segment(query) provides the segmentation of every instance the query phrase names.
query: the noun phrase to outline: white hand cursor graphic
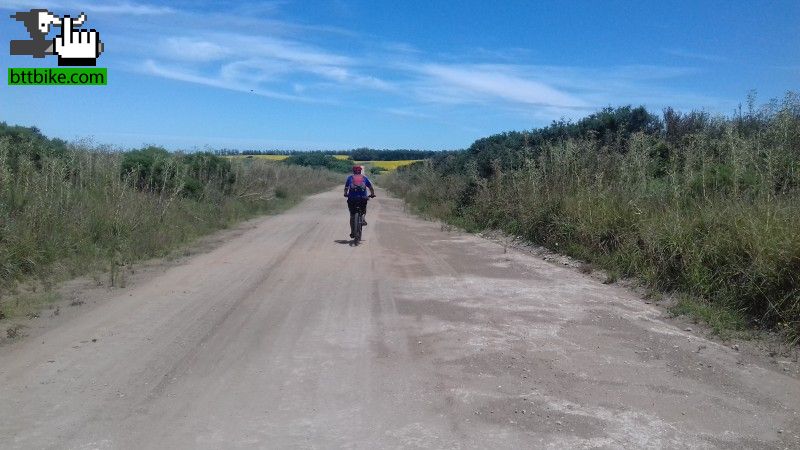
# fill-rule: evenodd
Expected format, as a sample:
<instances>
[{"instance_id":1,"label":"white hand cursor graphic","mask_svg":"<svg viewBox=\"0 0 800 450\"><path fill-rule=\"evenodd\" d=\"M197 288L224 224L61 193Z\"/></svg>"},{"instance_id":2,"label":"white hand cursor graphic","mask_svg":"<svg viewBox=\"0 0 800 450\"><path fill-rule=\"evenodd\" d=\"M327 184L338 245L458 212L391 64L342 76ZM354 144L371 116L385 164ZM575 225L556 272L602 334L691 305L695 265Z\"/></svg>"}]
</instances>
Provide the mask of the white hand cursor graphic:
<instances>
[{"instance_id":1,"label":"white hand cursor graphic","mask_svg":"<svg viewBox=\"0 0 800 450\"><path fill-rule=\"evenodd\" d=\"M76 20L68 16L64 16L61 20L61 33L53 39L54 52L58 57L58 66L95 66L97 59L103 51L104 46L100 39L99 33L94 29L87 30L74 27L80 27L86 20L86 15L82 12Z\"/></svg>"}]
</instances>

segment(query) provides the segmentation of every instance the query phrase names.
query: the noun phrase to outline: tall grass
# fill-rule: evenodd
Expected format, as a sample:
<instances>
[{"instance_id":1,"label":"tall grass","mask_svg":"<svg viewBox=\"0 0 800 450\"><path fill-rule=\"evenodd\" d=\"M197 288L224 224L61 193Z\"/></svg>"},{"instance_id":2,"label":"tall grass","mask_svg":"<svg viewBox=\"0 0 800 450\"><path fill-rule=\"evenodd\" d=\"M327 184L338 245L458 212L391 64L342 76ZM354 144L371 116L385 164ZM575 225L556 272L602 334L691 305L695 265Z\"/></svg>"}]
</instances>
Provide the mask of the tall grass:
<instances>
[{"instance_id":1,"label":"tall grass","mask_svg":"<svg viewBox=\"0 0 800 450\"><path fill-rule=\"evenodd\" d=\"M339 179L331 172L258 160L225 161L212 155L172 155L156 151L158 170L142 171L142 165L129 166L131 155L78 145L66 146L56 154L43 152L34 139L0 137L0 313L3 300L21 281L69 277L100 269L110 271L114 283L117 268L137 260L163 255L199 236L251 217L285 207L305 195L332 187Z\"/></svg>"},{"instance_id":2,"label":"tall grass","mask_svg":"<svg viewBox=\"0 0 800 450\"><path fill-rule=\"evenodd\" d=\"M482 175L475 153L453 154L393 174L383 184L426 214L453 222L471 230L498 228L540 244L589 261L619 275L637 277L658 290L682 293L759 327L784 329L795 343L800 335L800 98L790 93L781 101L728 118L713 118L697 113L682 115L667 109L660 129L615 135L615 139L597 139L593 134L552 139L510 150L516 156L514 165L498 157Z\"/></svg>"}]
</instances>

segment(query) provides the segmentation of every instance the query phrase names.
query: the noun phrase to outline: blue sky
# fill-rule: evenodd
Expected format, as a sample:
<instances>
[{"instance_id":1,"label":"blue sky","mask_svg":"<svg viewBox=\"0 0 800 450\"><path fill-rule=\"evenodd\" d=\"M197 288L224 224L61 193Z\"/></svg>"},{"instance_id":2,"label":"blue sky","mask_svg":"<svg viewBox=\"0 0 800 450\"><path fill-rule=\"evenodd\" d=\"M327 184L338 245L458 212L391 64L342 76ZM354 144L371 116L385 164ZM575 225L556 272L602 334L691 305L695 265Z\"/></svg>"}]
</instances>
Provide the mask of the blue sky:
<instances>
[{"instance_id":1,"label":"blue sky","mask_svg":"<svg viewBox=\"0 0 800 450\"><path fill-rule=\"evenodd\" d=\"M109 69L108 87L28 87L0 85L0 121L38 127L48 135L124 147L158 144L171 149L336 149L360 147L445 149L464 148L477 138L504 131L530 129L560 118L578 118L607 105L644 105L656 112L668 105L682 110L701 109L716 113L731 113L753 88L762 102L800 88L800 1L469 1L270 1L262 2L200 1L154 2L120 1L0 0L0 34L5 40L27 38L23 25L7 17L12 12L44 7L59 15L87 12L87 26L98 30L106 48L97 65ZM0 59L4 67L55 67L56 62L2 53Z\"/></svg>"}]
</instances>

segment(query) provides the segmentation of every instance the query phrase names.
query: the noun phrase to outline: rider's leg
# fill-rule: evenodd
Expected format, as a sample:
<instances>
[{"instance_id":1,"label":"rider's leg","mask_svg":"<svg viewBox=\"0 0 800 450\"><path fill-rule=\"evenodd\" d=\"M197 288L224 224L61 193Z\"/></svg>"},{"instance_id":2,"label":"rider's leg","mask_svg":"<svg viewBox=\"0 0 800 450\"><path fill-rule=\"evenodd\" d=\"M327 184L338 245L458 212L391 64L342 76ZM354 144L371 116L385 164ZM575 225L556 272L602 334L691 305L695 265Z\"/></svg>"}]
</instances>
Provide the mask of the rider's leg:
<instances>
[{"instance_id":1,"label":"rider's leg","mask_svg":"<svg viewBox=\"0 0 800 450\"><path fill-rule=\"evenodd\" d=\"M357 211L358 206L355 201L355 199L348 199L347 201L349 213L350 233L350 238L354 238L355 225L354 220L354 215Z\"/></svg>"},{"instance_id":2,"label":"rider's leg","mask_svg":"<svg viewBox=\"0 0 800 450\"><path fill-rule=\"evenodd\" d=\"M367 223L365 219L367 212L367 204L368 200L367 199L363 199L362 208L362 223L363 225L367 225Z\"/></svg>"}]
</instances>

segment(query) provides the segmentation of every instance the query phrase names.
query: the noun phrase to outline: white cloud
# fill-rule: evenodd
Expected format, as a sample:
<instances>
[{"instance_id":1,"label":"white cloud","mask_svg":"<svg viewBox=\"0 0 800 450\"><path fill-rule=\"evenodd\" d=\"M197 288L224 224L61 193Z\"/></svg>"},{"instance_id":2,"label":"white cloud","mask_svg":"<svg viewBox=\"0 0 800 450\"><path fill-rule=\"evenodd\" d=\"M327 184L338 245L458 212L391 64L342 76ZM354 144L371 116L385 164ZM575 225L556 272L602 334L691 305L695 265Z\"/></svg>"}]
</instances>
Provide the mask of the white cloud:
<instances>
[{"instance_id":1,"label":"white cloud","mask_svg":"<svg viewBox=\"0 0 800 450\"><path fill-rule=\"evenodd\" d=\"M185 60L210 61L228 58L241 59L250 59L259 57L275 59L303 65L318 65L329 66L350 65L354 61L350 58L322 50L294 41L266 36L255 36L243 34L213 32L209 33L201 30L192 30L191 34L163 38L156 48L163 57Z\"/></svg>"},{"instance_id":2,"label":"white cloud","mask_svg":"<svg viewBox=\"0 0 800 450\"><path fill-rule=\"evenodd\" d=\"M161 15L175 13L174 9L169 7L129 2L118 2L108 3L96 2L92 3L78 2L66 2L50 0L38 0L34 1L20 0L10 0L3 3L0 8L5 9L22 10L39 8L56 9L62 9L67 10L62 14L70 14L73 10L78 12L95 13L103 14L107 13L124 15L124 14L140 16L141 15ZM60 10L55 12L61 14Z\"/></svg>"},{"instance_id":3,"label":"white cloud","mask_svg":"<svg viewBox=\"0 0 800 450\"><path fill-rule=\"evenodd\" d=\"M243 54L253 57L260 56L279 59L284 61L306 65L336 66L353 64L354 60L349 57L312 47L299 42L262 36L256 37L230 34L220 36L223 42L228 41L228 45L235 47Z\"/></svg>"},{"instance_id":4,"label":"white cloud","mask_svg":"<svg viewBox=\"0 0 800 450\"><path fill-rule=\"evenodd\" d=\"M282 80L291 75L310 75L318 78L320 82L333 82L340 88L363 88L377 90L392 90L392 85L374 76L362 74L354 67L360 65L355 58L344 56L295 41L270 37L258 37L229 33L208 33L165 38L157 48L160 56L173 62L204 63L219 63L221 75L227 80L242 80L252 83L268 83Z\"/></svg>"},{"instance_id":5,"label":"white cloud","mask_svg":"<svg viewBox=\"0 0 800 450\"><path fill-rule=\"evenodd\" d=\"M275 81L289 72L286 65L274 60L262 60L250 59L252 60L236 61L223 65L220 71L222 77L226 80L239 82L240 81L255 85L268 82Z\"/></svg>"},{"instance_id":6,"label":"white cloud","mask_svg":"<svg viewBox=\"0 0 800 450\"><path fill-rule=\"evenodd\" d=\"M356 74L345 68L333 66L307 66L304 70L330 80L337 82L341 85L347 87L353 87L366 88L376 90L389 91L394 89L393 85L376 77Z\"/></svg>"},{"instance_id":7,"label":"white cloud","mask_svg":"<svg viewBox=\"0 0 800 450\"><path fill-rule=\"evenodd\" d=\"M212 42L198 40L194 38L184 37L175 37L166 39L161 50L167 57L188 61L206 62L224 59L231 54L229 49Z\"/></svg>"},{"instance_id":8,"label":"white cloud","mask_svg":"<svg viewBox=\"0 0 800 450\"><path fill-rule=\"evenodd\" d=\"M382 111L386 113L398 116L405 117L416 118L420 119L429 120L436 119L436 117L430 114L422 113L410 108L401 108L391 107L389 108L384 108Z\"/></svg>"},{"instance_id":9,"label":"white cloud","mask_svg":"<svg viewBox=\"0 0 800 450\"><path fill-rule=\"evenodd\" d=\"M78 4L74 7L88 12L107 13L125 15L158 15L171 14L175 12L173 8L162 6L157 6L124 2L125 3L100 4L94 3Z\"/></svg>"},{"instance_id":10,"label":"white cloud","mask_svg":"<svg viewBox=\"0 0 800 450\"><path fill-rule=\"evenodd\" d=\"M729 59L718 55L704 53L698 52L671 48L673 49L663 49L663 52L675 56L688 59L699 60L707 62L716 63L726 62L730 61Z\"/></svg>"},{"instance_id":11,"label":"white cloud","mask_svg":"<svg viewBox=\"0 0 800 450\"><path fill-rule=\"evenodd\" d=\"M513 67L505 66L475 65L457 65L425 64L415 70L427 78L418 90L427 100L457 103L479 101L493 98L508 102L544 106L555 106L565 108L580 108L588 106L583 100L544 83L516 73Z\"/></svg>"},{"instance_id":12,"label":"white cloud","mask_svg":"<svg viewBox=\"0 0 800 450\"><path fill-rule=\"evenodd\" d=\"M120 38L142 35L157 36L125 47L130 53L149 60L145 71L150 75L237 91L247 92L288 101L318 101L355 106L367 95L376 101L370 107L393 114L414 117L449 115L459 111L470 117L472 107L508 117L535 117L537 121L580 116L604 106L632 103L657 108L673 103L714 105L717 100L692 94L687 90L676 87L675 79L697 75L696 68L641 65L606 67L558 66L525 64L535 54L529 49L479 49L464 55L433 55L403 43L375 41L375 36L361 36L349 30L333 35L327 27L283 21L275 17L281 4L272 2L262 13L245 14L249 9L241 5L228 12L176 11L173 16L158 17L117 30ZM394 109L389 105L404 104L404 109ZM119 5L138 5L131 3L115 3Z\"/></svg>"},{"instance_id":13,"label":"white cloud","mask_svg":"<svg viewBox=\"0 0 800 450\"><path fill-rule=\"evenodd\" d=\"M181 68L163 66L152 60L146 60L140 69L145 74L191 83L234 91L248 93L269 98L292 101L298 101L312 103L319 102L313 99L262 89L257 86L247 84L233 80L226 79L222 77L212 77L190 72Z\"/></svg>"}]
</instances>

